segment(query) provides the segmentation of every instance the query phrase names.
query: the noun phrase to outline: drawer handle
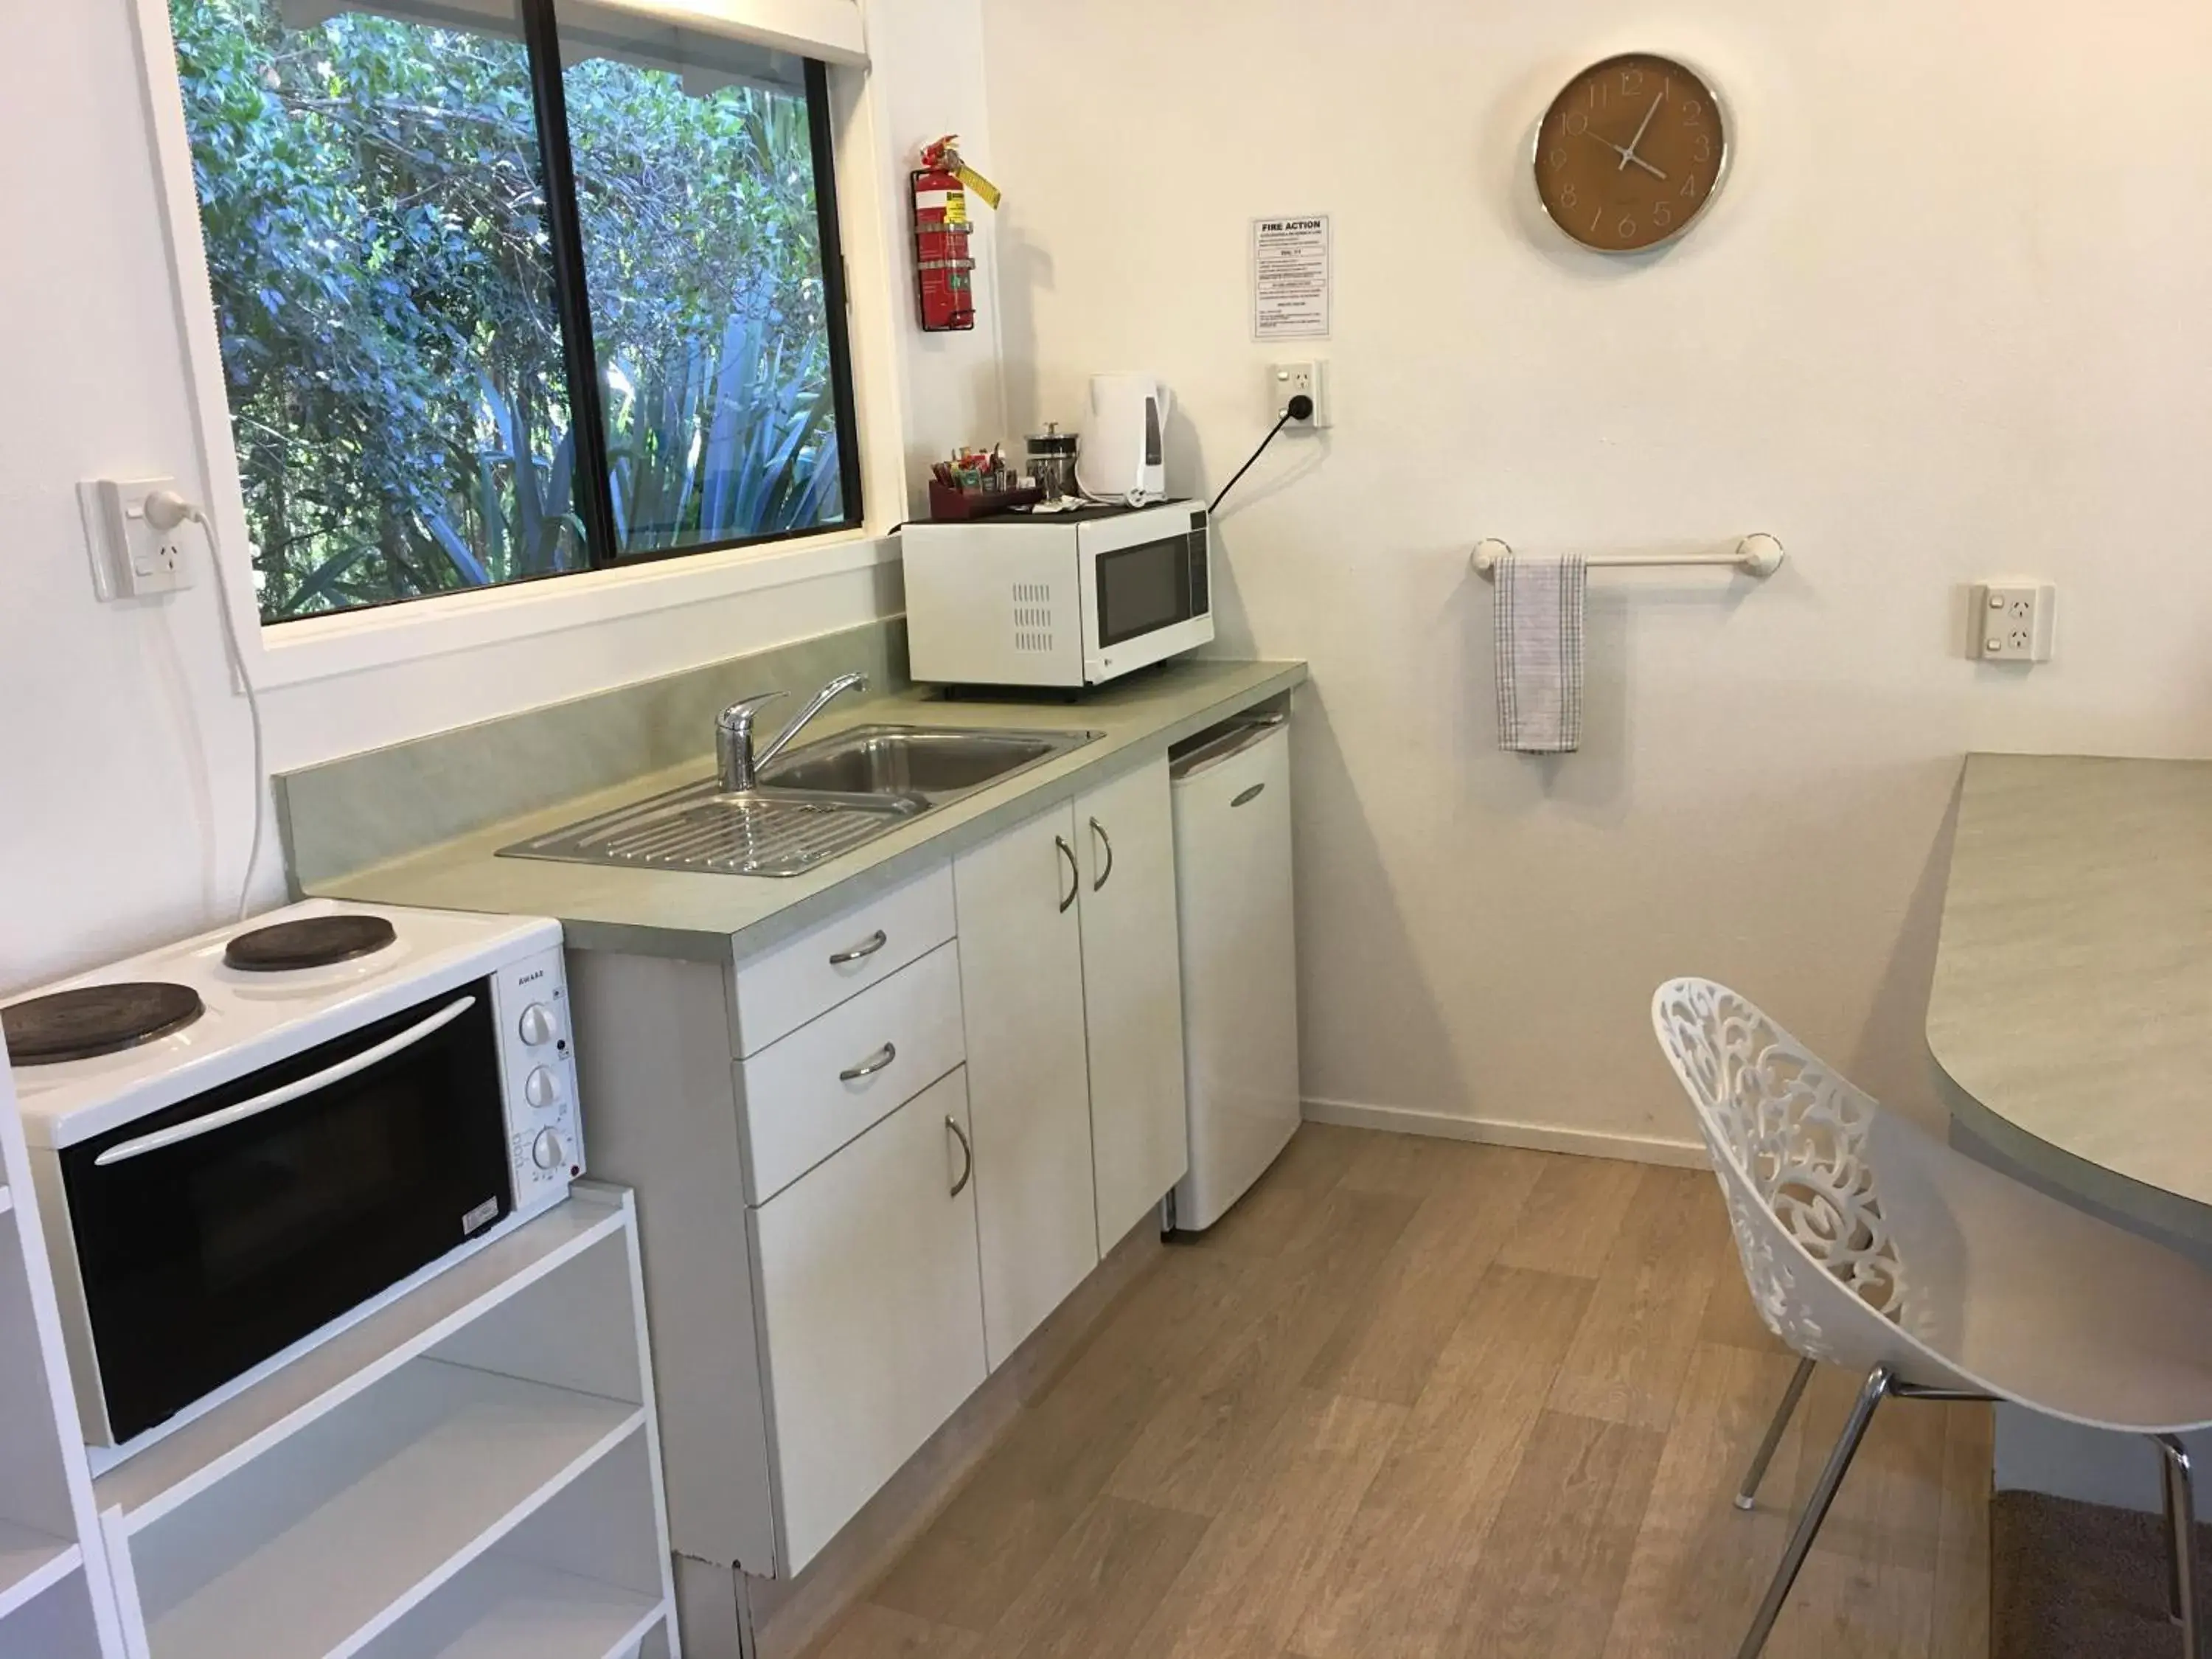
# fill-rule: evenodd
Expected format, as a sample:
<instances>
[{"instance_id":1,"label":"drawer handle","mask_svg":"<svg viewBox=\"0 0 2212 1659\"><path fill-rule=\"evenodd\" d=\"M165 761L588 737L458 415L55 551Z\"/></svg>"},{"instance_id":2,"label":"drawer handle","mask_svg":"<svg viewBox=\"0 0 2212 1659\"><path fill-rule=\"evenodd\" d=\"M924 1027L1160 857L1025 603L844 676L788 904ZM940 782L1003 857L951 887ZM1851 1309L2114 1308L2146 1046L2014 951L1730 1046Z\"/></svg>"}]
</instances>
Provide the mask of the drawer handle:
<instances>
[{"instance_id":1,"label":"drawer handle","mask_svg":"<svg viewBox=\"0 0 2212 1659\"><path fill-rule=\"evenodd\" d=\"M1097 817L1090 819L1090 828L1104 850L1104 864L1093 885L1094 892L1102 890L1110 878L1114 870L1115 856L1110 838L1102 823Z\"/></svg>"},{"instance_id":2,"label":"drawer handle","mask_svg":"<svg viewBox=\"0 0 2212 1659\"><path fill-rule=\"evenodd\" d=\"M885 948L888 943L887 934L880 928L865 943L851 949L837 952L830 956L828 962L834 967L840 967L866 959Z\"/></svg>"},{"instance_id":3,"label":"drawer handle","mask_svg":"<svg viewBox=\"0 0 2212 1659\"><path fill-rule=\"evenodd\" d=\"M955 1118L949 1116L945 1120L945 1126L959 1143L963 1157L963 1166L958 1179L951 1189L948 1196L957 1198L965 1188L972 1177L974 1167L972 1146L966 1133Z\"/></svg>"},{"instance_id":4,"label":"drawer handle","mask_svg":"<svg viewBox=\"0 0 2212 1659\"><path fill-rule=\"evenodd\" d=\"M1237 796L1231 802L1232 809L1241 807L1257 799L1264 791L1267 786L1264 781L1254 785Z\"/></svg>"},{"instance_id":5,"label":"drawer handle","mask_svg":"<svg viewBox=\"0 0 2212 1659\"><path fill-rule=\"evenodd\" d=\"M1059 853L1066 861L1069 882L1066 895L1059 902L1059 912L1063 915L1076 903L1079 892L1080 880L1079 866L1074 851L1066 838L1055 835L1054 842Z\"/></svg>"},{"instance_id":6,"label":"drawer handle","mask_svg":"<svg viewBox=\"0 0 2212 1659\"><path fill-rule=\"evenodd\" d=\"M841 1072L840 1080L848 1083L859 1081L884 1070L896 1060L897 1053L894 1043L886 1042L881 1048L859 1065Z\"/></svg>"}]
</instances>

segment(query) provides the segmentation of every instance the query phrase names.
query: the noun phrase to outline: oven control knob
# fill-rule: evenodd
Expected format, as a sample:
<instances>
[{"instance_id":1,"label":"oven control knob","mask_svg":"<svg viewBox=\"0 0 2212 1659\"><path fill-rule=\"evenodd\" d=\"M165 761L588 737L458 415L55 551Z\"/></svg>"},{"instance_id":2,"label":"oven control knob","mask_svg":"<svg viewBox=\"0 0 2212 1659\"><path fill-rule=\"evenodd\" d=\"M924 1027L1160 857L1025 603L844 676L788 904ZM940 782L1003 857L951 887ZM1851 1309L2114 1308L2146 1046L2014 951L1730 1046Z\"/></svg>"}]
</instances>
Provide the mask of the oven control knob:
<instances>
[{"instance_id":1,"label":"oven control knob","mask_svg":"<svg viewBox=\"0 0 2212 1659\"><path fill-rule=\"evenodd\" d=\"M554 1170L562 1165L567 1160L566 1151L558 1135L551 1129L540 1131L532 1143L532 1158L537 1166L543 1170Z\"/></svg>"},{"instance_id":2,"label":"oven control knob","mask_svg":"<svg viewBox=\"0 0 2212 1659\"><path fill-rule=\"evenodd\" d=\"M560 1035L558 1024L551 1011L543 1003L532 1003L522 1012L519 1022L520 1036L526 1046L540 1046L553 1041Z\"/></svg>"},{"instance_id":3,"label":"oven control knob","mask_svg":"<svg viewBox=\"0 0 2212 1659\"><path fill-rule=\"evenodd\" d=\"M524 1092L526 1100L532 1107L544 1109L558 1105L562 1100L562 1083L557 1074L550 1068L540 1066L532 1070L525 1081Z\"/></svg>"}]
</instances>

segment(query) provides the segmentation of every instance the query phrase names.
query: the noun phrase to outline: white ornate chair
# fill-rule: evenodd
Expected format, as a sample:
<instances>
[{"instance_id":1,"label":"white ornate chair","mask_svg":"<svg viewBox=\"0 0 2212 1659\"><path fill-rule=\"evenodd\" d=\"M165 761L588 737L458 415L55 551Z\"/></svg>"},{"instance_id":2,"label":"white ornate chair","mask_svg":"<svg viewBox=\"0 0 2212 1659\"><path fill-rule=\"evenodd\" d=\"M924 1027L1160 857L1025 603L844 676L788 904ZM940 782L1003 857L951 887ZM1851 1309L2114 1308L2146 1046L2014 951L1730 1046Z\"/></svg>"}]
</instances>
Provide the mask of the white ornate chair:
<instances>
[{"instance_id":1,"label":"white ornate chair","mask_svg":"<svg viewBox=\"0 0 2212 1659\"><path fill-rule=\"evenodd\" d=\"M1762 1319L1802 1359L1735 1499L1747 1510L1817 1361L1864 1373L1858 1400L1799 1520L1738 1656L1751 1659L1760 1650L1877 1408L1886 1398L2006 1401L2079 1425L2148 1437L2160 1449L2172 1559L2168 1596L2187 1659L2200 1659L2192 1547L2193 1480L2180 1434L2212 1426L2212 1277L2172 1252L2013 1181L1882 1110L1739 994L1704 979L1678 979L1659 988L1652 1006L1656 1035L1692 1102L1723 1189L1746 1278Z\"/></svg>"}]
</instances>

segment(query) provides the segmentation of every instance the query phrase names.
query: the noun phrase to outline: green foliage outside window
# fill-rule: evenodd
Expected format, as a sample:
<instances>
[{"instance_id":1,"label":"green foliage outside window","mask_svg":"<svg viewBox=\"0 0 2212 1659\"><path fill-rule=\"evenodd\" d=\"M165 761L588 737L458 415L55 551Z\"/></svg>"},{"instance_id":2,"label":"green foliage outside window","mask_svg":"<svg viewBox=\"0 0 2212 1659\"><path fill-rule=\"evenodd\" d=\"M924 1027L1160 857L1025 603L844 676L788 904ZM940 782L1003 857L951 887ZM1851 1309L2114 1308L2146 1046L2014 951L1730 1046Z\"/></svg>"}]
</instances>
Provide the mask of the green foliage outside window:
<instances>
[{"instance_id":1,"label":"green foliage outside window","mask_svg":"<svg viewBox=\"0 0 2212 1659\"><path fill-rule=\"evenodd\" d=\"M522 40L358 13L290 28L272 0L173 0L173 20L263 617L272 621L571 570L590 562L527 58ZM844 514L807 100L801 93L744 83L688 92L679 75L623 59L585 56L562 76L605 429L616 544L599 558L717 544L842 521Z\"/></svg>"}]
</instances>

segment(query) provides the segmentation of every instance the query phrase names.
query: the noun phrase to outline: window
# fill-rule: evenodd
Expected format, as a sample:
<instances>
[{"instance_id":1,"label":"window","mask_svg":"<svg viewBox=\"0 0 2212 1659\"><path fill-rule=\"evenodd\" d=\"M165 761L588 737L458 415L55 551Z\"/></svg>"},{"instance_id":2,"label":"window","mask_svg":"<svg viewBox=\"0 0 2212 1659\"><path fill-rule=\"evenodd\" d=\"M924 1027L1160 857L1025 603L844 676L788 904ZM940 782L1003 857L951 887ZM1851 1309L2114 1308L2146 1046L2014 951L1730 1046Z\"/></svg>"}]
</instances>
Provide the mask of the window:
<instances>
[{"instance_id":1,"label":"window","mask_svg":"<svg viewBox=\"0 0 2212 1659\"><path fill-rule=\"evenodd\" d=\"M576 0L170 0L173 25L261 614L266 623L857 525L860 506L823 65Z\"/></svg>"}]
</instances>

